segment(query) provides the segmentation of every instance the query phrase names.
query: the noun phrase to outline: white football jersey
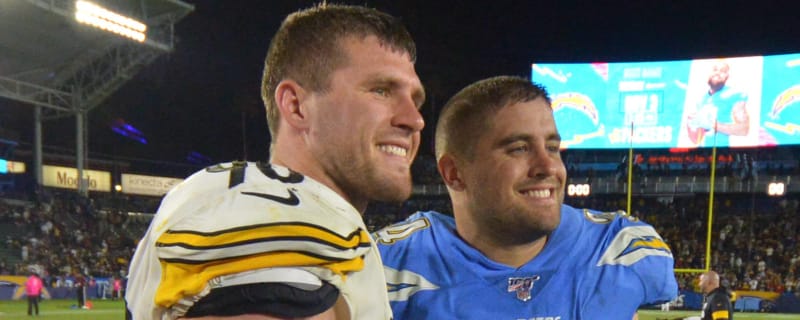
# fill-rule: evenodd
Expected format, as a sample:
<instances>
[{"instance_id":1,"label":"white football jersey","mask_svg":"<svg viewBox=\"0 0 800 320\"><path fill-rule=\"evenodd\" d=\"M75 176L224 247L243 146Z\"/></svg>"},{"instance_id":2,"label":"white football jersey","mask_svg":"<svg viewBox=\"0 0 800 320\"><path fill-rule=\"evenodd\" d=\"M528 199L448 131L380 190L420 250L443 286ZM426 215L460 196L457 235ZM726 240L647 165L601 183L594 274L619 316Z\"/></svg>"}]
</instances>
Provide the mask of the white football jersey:
<instances>
[{"instance_id":1,"label":"white football jersey","mask_svg":"<svg viewBox=\"0 0 800 320\"><path fill-rule=\"evenodd\" d=\"M210 167L196 173L170 191L165 197L146 234L139 244L131 263L126 298L134 319L173 319L181 316L197 301L215 287L225 286L225 282L304 282L301 275L310 273L336 286L348 303L352 319L392 319L381 259L358 211L337 193L318 182L280 166L260 163L233 162Z\"/></svg>"}]
</instances>

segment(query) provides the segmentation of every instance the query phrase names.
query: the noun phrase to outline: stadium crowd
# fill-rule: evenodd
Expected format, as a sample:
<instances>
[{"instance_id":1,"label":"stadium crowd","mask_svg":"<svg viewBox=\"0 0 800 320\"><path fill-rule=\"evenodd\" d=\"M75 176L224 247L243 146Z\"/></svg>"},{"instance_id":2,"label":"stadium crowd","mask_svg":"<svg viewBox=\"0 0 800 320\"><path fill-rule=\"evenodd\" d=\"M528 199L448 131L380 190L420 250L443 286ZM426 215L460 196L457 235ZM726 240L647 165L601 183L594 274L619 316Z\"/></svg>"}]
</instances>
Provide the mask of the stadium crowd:
<instances>
[{"instance_id":1,"label":"stadium crowd","mask_svg":"<svg viewBox=\"0 0 800 320\"><path fill-rule=\"evenodd\" d=\"M770 198L759 196L733 194L729 195L716 195L711 238L711 269L720 271L722 285L732 290L749 290L800 293L800 282L796 276L800 270L800 252L798 228L800 219L797 214L798 198ZM650 223L656 228L670 246L675 257L676 269L701 269L705 267L708 201L707 195L683 198L640 198L632 203L633 215ZM615 198L597 197L577 200L572 204L581 207L593 207L614 210L626 207L624 195ZM697 274L678 272L677 276L682 290L694 290L697 285Z\"/></svg>"},{"instance_id":2,"label":"stadium crowd","mask_svg":"<svg viewBox=\"0 0 800 320\"><path fill-rule=\"evenodd\" d=\"M90 279L94 277L125 277L129 260L137 242L148 226L150 215L137 215L130 212L156 212L159 198L100 194L93 193L88 200L72 192L56 189L40 188L31 194L9 193L0 196L0 227L3 233L0 243L0 275L25 275L33 266L41 271L46 286L54 287L62 285L80 275ZM800 293L800 235L797 231L800 226L797 195L774 198L748 193L744 194L716 194L711 246L711 268L720 272L722 285L730 289ZM698 194L689 196L658 196L634 198L631 210L633 215L655 226L670 246L675 257L677 269L700 269L704 268L707 228L708 194ZM365 215L366 224L372 231L401 220L419 210L434 210L446 213L453 212L446 194L418 195L401 204L374 203L370 205ZM566 203L574 206L616 211L627 207L624 193L565 199ZM415 163L415 185L433 185L441 183L431 158ZM697 290L697 273L676 273L681 290ZM648 174L664 174L662 166L653 166L647 169ZM724 174L737 175L741 171L731 170ZM775 166L771 170L789 170Z\"/></svg>"},{"instance_id":3,"label":"stadium crowd","mask_svg":"<svg viewBox=\"0 0 800 320\"><path fill-rule=\"evenodd\" d=\"M104 197L83 198L72 192L49 189L39 189L35 194L27 199L6 199L0 202L0 223L6 231L0 245L4 252L11 252L13 255L0 258L0 275L25 274L32 270L41 273L46 285L52 287L57 287L80 276L90 279L94 277L124 277L127 270L127 265L135 247L135 241L141 235L148 224L148 220L121 213L128 211L104 205L110 202Z\"/></svg>"}]
</instances>

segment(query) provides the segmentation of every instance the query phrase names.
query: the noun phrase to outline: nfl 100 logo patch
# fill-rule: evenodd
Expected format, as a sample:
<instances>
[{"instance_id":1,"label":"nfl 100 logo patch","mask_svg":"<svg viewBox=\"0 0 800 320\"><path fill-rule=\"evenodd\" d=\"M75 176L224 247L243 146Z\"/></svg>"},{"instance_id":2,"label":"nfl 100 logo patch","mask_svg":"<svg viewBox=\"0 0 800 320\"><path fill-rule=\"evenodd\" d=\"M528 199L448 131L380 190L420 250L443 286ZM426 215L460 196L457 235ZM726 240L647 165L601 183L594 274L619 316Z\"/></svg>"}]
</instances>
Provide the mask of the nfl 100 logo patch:
<instances>
[{"instance_id":1,"label":"nfl 100 logo patch","mask_svg":"<svg viewBox=\"0 0 800 320\"><path fill-rule=\"evenodd\" d=\"M525 277L513 277L508 279L508 292L515 292L517 299L523 301L527 301L531 299L531 291L534 285L534 282L540 279L540 276L536 275L535 276Z\"/></svg>"}]
</instances>

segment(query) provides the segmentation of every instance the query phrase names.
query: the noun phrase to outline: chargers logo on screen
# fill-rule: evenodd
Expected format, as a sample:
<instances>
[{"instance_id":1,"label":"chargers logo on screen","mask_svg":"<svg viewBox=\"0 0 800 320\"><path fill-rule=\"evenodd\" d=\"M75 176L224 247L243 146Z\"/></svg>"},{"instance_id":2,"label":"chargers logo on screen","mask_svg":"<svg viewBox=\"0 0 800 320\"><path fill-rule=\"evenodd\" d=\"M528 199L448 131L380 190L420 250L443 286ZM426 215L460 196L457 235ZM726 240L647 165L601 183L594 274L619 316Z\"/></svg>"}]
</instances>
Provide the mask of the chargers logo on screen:
<instances>
[{"instance_id":1,"label":"chargers logo on screen","mask_svg":"<svg viewBox=\"0 0 800 320\"><path fill-rule=\"evenodd\" d=\"M579 144L589 139L597 137L601 137L605 134L603 125L600 125L599 112L596 106L590 97L581 93L575 92L568 92L556 95L552 102L552 107L557 124L564 139L561 143L562 149Z\"/></svg>"},{"instance_id":2,"label":"chargers logo on screen","mask_svg":"<svg viewBox=\"0 0 800 320\"><path fill-rule=\"evenodd\" d=\"M556 96L552 103L554 112L562 108L570 108L579 111L589 117L596 126L599 121L599 113L591 98L583 94L575 92L568 92Z\"/></svg>"},{"instance_id":3,"label":"chargers logo on screen","mask_svg":"<svg viewBox=\"0 0 800 320\"><path fill-rule=\"evenodd\" d=\"M774 120L779 120L783 111L790 106L796 104L800 99L800 85L796 85L785 90L779 94L773 103L769 113L769 117ZM784 124L777 123L768 121L764 123L764 126L790 135L800 132L800 125L787 121L790 119L784 119L786 120Z\"/></svg>"},{"instance_id":4,"label":"chargers logo on screen","mask_svg":"<svg viewBox=\"0 0 800 320\"><path fill-rule=\"evenodd\" d=\"M769 115L773 119L777 119L779 114L788 106L796 102L800 101L800 84L783 91L775 100L773 104Z\"/></svg>"}]
</instances>

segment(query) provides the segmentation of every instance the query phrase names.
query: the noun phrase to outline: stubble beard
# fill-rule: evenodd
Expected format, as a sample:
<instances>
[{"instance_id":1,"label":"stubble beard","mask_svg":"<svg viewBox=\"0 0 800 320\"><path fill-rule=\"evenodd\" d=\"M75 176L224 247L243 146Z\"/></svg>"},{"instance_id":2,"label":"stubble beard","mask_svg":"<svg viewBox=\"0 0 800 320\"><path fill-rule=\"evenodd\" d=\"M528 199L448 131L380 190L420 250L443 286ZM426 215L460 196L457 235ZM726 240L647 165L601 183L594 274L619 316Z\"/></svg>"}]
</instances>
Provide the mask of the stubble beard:
<instances>
[{"instance_id":1,"label":"stubble beard","mask_svg":"<svg viewBox=\"0 0 800 320\"><path fill-rule=\"evenodd\" d=\"M558 225L561 216L555 217L556 221L552 226L548 223L543 222L542 215L536 212L537 208L531 208L512 206L508 207L494 209L486 208L476 213L480 215L486 214L487 218L483 220L493 238L499 243L507 245L526 245L538 240L551 234ZM545 210L550 210L550 208L545 208Z\"/></svg>"},{"instance_id":2,"label":"stubble beard","mask_svg":"<svg viewBox=\"0 0 800 320\"><path fill-rule=\"evenodd\" d=\"M366 190L369 190L368 199L376 201L395 203L403 202L410 197L412 188L410 169L405 170L403 177L399 179L382 176L379 169L375 167L372 167L373 170L369 170L367 178L369 180L366 184ZM372 186L371 188L367 186Z\"/></svg>"},{"instance_id":3,"label":"stubble beard","mask_svg":"<svg viewBox=\"0 0 800 320\"><path fill-rule=\"evenodd\" d=\"M339 172L351 172L340 179L342 190L352 198L356 198L368 201L377 201L391 203L397 203L405 201L410 197L412 186L410 170L405 173L405 176L400 183L397 178L384 176L375 164L350 162L349 164L344 164Z\"/></svg>"}]
</instances>

